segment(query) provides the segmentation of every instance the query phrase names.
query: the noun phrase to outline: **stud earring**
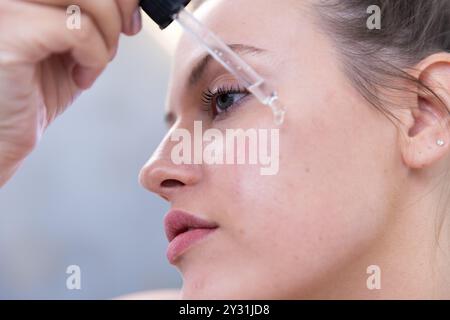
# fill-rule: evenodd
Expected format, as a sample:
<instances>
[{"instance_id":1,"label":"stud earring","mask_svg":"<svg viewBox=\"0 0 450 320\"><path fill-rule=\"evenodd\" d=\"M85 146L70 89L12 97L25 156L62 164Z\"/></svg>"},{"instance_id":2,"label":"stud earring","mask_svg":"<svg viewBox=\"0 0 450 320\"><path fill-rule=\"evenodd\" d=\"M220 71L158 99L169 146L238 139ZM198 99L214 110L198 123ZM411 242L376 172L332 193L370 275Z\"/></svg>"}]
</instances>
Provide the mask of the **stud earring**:
<instances>
[{"instance_id":1,"label":"stud earring","mask_svg":"<svg viewBox=\"0 0 450 320\"><path fill-rule=\"evenodd\" d=\"M436 141L436 144L439 146L443 146L445 142L443 141L445 140L439 139Z\"/></svg>"}]
</instances>

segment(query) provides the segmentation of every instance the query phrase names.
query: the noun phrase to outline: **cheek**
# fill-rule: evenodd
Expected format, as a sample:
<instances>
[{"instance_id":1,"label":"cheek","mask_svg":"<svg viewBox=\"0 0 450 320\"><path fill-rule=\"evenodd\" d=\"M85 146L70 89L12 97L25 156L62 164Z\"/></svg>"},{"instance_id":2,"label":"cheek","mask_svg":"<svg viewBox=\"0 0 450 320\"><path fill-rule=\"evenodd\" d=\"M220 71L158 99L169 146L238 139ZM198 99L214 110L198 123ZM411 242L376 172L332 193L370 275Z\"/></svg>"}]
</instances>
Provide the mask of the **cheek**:
<instances>
[{"instance_id":1,"label":"cheek","mask_svg":"<svg viewBox=\"0 0 450 320\"><path fill-rule=\"evenodd\" d=\"M281 270L291 277L301 269L300 281L306 281L340 266L359 254L377 238L385 221L388 205L388 183L382 175L384 162L374 145L385 142L388 138L379 133L382 128L376 114L353 93L344 91L340 94L318 93L300 108L290 110L280 134L280 161L278 174L271 176L261 176L258 166L240 165L222 166L210 174L225 187L221 193L226 195L223 218L224 232L229 253L237 259L241 258L263 273ZM293 266L292 271L286 266Z\"/></svg>"}]
</instances>

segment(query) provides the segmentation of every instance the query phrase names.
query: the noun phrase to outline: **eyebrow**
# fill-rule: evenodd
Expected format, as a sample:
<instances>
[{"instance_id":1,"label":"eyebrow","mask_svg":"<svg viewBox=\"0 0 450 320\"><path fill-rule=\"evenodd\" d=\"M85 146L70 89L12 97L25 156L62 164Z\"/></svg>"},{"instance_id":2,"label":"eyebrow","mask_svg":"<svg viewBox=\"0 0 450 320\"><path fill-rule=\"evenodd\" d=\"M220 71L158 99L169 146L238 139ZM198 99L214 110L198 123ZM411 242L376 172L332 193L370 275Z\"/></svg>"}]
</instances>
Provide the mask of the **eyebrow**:
<instances>
[{"instance_id":1,"label":"eyebrow","mask_svg":"<svg viewBox=\"0 0 450 320\"><path fill-rule=\"evenodd\" d=\"M207 54L199 60L192 70L188 78L188 86L192 87L197 84L200 79L201 79L213 60L215 59L209 54ZM266 52L266 50L252 46L243 44L229 44L228 46L233 52L240 54L249 54L256 55L261 53Z\"/></svg>"},{"instance_id":2,"label":"eyebrow","mask_svg":"<svg viewBox=\"0 0 450 320\"><path fill-rule=\"evenodd\" d=\"M205 54L195 65L192 69L189 75L187 82L187 87L192 87L196 85L202 78L210 66L214 59L210 54ZM229 44L228 47L233 51L238 54L247 54L256 55L267 52L267 50L250 45L242 44L236 43L238 44ZM168 126L176 120L176 116L170 111L165 114L165 122Z\"/></svg>"}]
</instances>

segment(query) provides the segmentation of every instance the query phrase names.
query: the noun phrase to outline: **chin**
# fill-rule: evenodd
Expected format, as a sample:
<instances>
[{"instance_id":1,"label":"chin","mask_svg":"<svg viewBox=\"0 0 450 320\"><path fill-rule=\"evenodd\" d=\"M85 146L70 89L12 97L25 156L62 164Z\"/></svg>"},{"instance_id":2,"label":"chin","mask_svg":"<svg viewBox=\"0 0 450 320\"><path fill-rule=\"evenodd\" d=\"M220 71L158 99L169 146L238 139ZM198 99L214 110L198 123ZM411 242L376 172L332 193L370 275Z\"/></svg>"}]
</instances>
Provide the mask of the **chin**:
<instances>
[{"instance_id":1,"label":"chin","mask_svg":"<svg viewBox=\"0 0 450 320\"><path fill-rule=\"evenodd\" d=\"M230 277L220 277L216 279L209 274L208 276L204 276L204 274L200 274L195 277L183 277L183 286L181 294L181 298L184 300L225 300L242 299L246 298L244 292L242 292L242 285L238 286L235 288L232 287L230 281L225 281ZM241 281L242 283L246 281Z\"/></svg>"}]
</instances>

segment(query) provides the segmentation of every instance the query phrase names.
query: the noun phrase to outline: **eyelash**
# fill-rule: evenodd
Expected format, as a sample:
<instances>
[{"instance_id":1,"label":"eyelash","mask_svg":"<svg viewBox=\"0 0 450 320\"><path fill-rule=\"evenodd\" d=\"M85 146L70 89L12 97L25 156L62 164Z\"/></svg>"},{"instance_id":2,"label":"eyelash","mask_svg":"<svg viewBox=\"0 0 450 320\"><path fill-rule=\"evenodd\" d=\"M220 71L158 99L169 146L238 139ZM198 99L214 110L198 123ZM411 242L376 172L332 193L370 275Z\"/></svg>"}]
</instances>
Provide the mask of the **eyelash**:
<instances>
[{"instance_id":1,"label":"eyelash","mask_svg":"<svg viewBox=\"0 0 450 320\"><path fill-rule=\"evenodd\" d=\"M251 93L246 89L239 86L235 87L231 86L224 86L219 88L214 92L208 89L202 93L202 99L204 110L211 113L213 119L217 118L219 115L223 115L227 113L232 109L236 107L241 101L247 97ZM217 109L215 104L217 98L223 95L231 95L233 94L241 94L245 95L228 108L220 112Z\"/></svg>"}]
</instances>

